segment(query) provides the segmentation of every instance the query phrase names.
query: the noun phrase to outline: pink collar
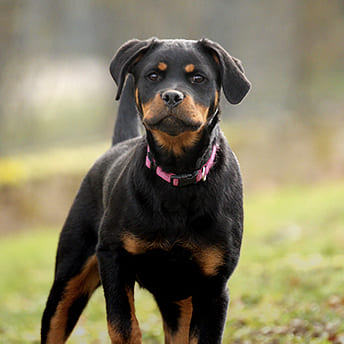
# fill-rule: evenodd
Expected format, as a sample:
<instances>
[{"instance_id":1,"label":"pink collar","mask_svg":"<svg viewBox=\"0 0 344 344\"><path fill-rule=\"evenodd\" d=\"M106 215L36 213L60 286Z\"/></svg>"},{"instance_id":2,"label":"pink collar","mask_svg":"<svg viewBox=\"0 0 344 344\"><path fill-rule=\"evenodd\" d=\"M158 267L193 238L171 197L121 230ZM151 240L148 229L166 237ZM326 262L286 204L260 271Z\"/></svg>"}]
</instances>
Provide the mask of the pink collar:
<instances>
[{"instance_id":1,"label":"pink collar","mask_svg":"<svg viewBox=\"0 0 344 344\"><path fill-rule=\"evenodd\" d=\"M161 178L172 185L177 187L178 186L180 187L188 185L197 183L201 180L205 181L208 174L214 163L215 158L218 146L215 143L213 146L211 155L209 159L201 168L202 169L197 170L192 173L176 175L177 174L164 172L161 167L156 165L156 161L151 155L149 146L147 144L147 150L146 161L145 163L147 168L151 169L155 169L155 173Z\"/></svg>"}]
</instances>

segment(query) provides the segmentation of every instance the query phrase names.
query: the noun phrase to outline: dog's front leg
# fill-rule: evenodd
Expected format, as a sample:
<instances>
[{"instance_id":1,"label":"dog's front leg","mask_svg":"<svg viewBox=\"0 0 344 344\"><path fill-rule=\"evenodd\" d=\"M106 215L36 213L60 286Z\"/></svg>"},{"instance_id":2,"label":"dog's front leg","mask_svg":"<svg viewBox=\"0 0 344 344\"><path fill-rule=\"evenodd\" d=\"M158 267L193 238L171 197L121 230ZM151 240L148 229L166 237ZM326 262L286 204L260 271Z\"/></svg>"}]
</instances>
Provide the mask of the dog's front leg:
<instances>
[{"instance_id":1,"label":"dog's front leg","mask_svg":"<svg viewBox=\"0 0 344 344\"><path fill-rule=\"evenodd\" d=\"M119 248L115 249L111 246L100 244L98 247L97 253L99 264L101 280L103 285L106 305L108 328L112 344L141 344L141 333L135 313L134 298L134 291L135 275L130 265L129 257Z\"/></svg>"},{"instance_id":2,"label":"dog's front leg","mask_svg":"<svg viewBox=\"0 0 344 344\"><path fill-rule=\"evenodd\" d=\"M213 292L209 290L194 297L193 298L193 312L190 329L190 343L195 344L222 344L222 338L226 317L229 300L229 296L228 291L224 285L221 291Z\"/></svg>"}]
</instances>

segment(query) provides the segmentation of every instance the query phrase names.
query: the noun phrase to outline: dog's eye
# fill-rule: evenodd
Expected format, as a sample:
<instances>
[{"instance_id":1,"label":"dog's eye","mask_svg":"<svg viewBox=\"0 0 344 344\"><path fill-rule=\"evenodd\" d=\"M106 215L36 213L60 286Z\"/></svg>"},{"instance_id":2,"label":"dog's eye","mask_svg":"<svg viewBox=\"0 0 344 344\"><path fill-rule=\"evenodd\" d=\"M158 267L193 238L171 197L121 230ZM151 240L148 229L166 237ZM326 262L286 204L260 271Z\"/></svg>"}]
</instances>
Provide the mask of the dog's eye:
<instances>
[{"instance_id":1,"label":"dog's eye","mask_svg":"<svg viewBox=\"0 0 344 344\"><path fill-rule=\"evenodd\" d=\"M196 74L192 76L192 83L202 83L205 79L205 77L199 74Z\"/></svg>"},{"instance_id":2,"label":"dog's eye","mask_svg":"<svg viewBox=\"0 0 344 344\"><path fill-rule=\"evenodd\" d=\"M147 76L149 80L154 81L158 81L160 78L159 74L155 72L150 73L148 76Z\"/></svg>"}]
</instances>

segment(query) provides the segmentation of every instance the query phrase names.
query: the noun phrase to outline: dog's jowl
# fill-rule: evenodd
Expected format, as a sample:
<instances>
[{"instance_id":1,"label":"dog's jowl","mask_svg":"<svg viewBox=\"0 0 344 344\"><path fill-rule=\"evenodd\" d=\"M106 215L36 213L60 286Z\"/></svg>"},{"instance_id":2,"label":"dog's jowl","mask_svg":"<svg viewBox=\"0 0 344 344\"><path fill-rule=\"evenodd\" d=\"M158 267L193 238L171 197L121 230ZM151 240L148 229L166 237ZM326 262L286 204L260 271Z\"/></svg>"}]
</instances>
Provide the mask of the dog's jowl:
<instances>
[{"instance_id":1,"label":"dog's jowl","mask_svg":"<svg viewBox=\"0 0 344 344\"><path fill-rule=\"evenodd\" d=\"M94 290L101 285L105 294L108 329L112 344L141 344L141 333L135 313L134 286L136 282L153 294L162 315L166 344L216 344L221 342L228 304L227 282L238 262L243 230L242 185L238 163L219 127L220 112L219 105L221 91L230 103L238 104L251 88L240 61L230 55L217 43L204 39L198 41L178 40L153 40L131 40L119 48L110 65L110 72L118 86L117 99L121 99L113 137L113 146L97 160L83 181L61 232L56 259L55 277L42 319L41 343L56 344L65 343ZM141 123L144 129L141 135Z\"/></svg>"}]
</instances>

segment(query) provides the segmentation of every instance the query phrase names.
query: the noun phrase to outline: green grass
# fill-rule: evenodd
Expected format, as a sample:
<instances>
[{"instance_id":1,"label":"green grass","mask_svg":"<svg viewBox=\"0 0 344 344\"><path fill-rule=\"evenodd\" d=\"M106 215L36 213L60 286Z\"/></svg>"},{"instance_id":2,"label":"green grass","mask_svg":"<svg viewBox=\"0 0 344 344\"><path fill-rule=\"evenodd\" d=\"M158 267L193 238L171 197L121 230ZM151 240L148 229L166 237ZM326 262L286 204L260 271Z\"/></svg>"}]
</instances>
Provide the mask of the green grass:
<instances>
[{"instance_id":1,"label":"green grass","mask_svg":"<svg viewBox=\"0 0 344 344\"><path fill-rule=\"evenodd\" d=\"M344 181L324 185L308 187L290 187L248 197L245 201L245 234L240 263L229 283L231 300L223 343L249 344L260 343L302 343L323 344L344 343L344 198ZM54 260L59 231L41 229L23 234L3 237L0 243L0 343L12 344L27 343L38 343L40 318L53 276ZM107 335L102 290L98 289L72 335L69 343L109 343ZM142 290L136 290L136 307L143 335L143 343L162 343L161 321L156 307L150 296Z\"/></svg>"}]
</instances>

